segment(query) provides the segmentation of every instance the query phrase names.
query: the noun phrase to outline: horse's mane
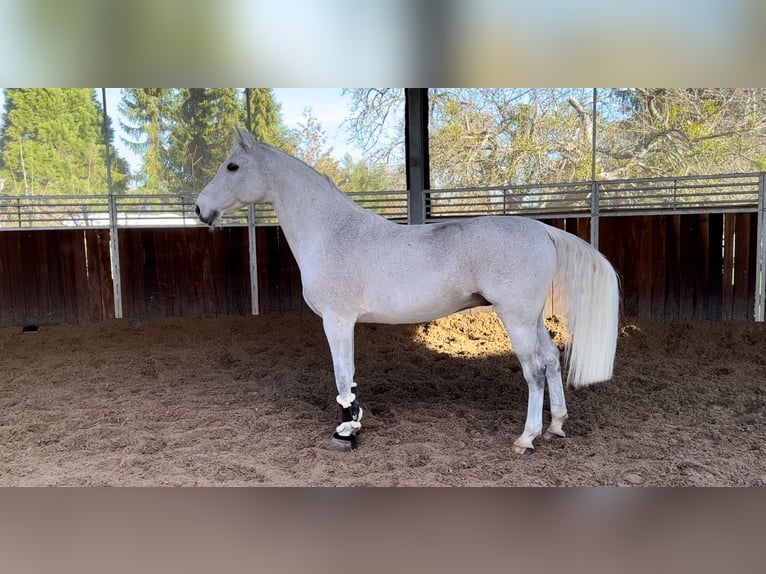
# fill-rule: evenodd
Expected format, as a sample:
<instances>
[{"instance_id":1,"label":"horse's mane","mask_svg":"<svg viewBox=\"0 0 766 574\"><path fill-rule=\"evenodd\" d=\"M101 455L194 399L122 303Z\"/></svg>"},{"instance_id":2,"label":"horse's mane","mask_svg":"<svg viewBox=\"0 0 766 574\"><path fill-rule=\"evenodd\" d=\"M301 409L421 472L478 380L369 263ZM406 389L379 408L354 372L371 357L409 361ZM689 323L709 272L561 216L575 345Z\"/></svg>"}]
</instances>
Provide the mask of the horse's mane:
<instances>
[{"instance_id":1,"label":"horse's mane","mask_svg":"<svg viewBox=\"0 0 766 574\"><path fill-rule=\"evenodd\" d=\"M317 170L315 167L309 164L304 160L261 140L258 140L253 137L253 141L256 146L260 146L264 148L268 151L275 154L279 157L283 158L303 166L309 170L312 174L316 175L318 180L324 181L330 190L340 195L352 204L356 205L346 194L342 192L330 176Z\"/></svg>"}]
</instances>

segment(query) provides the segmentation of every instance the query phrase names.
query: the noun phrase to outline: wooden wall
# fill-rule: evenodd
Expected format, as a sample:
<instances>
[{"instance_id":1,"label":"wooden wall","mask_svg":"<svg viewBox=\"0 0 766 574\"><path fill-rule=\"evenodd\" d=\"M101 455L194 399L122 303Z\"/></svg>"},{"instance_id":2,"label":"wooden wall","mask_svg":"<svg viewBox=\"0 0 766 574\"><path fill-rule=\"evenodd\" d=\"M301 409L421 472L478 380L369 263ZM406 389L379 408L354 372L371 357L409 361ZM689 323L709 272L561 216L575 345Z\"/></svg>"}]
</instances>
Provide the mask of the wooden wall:
<instances>
[{"instance_id":1,"label":"wooden wall","mask_svg":"<svg viewBox=\"0 0 766 574\"><path fill-rule=\"evenodd\" d=\"M619 271L622 288L623 314L663 320L753 320L757 214L726 214L600 217L600 249ZM134 319L173 316L208 317L251 313L248 228L238 227L210 231L205 228L122 229L118 232L124 317ZM0 232L0 326L92 322L112 317L114 307L110 265L108 229L88 230L37 230ZM288 313L312 314L303 299L299 270L280 228L276 227L256 228L259 300L261 314L280 315ZM586 218L546 220L587 240L590 236L590 220Z\"/></svg>"},{"instance_id":2,"label":"wooden wall","mask_svg":"<svg viewBox=\"0 0 766 574\"><path fill-rule=\"evenodd\" d=\"M754 308L755 268L757 214L720 214L620 217L601 218L601 251L613 262L622 279L624 314L663 320L752 320Z\"/></svg>"},{"instance_id":3,"label":"wooden wall","mask_svg":"<svg viewBox=\"0 0 766 574\"><path fill-rule=\"evenodd\" d=\"M109 231L104 229L66 230L17 230L0 232L0 326L45 325L63 323L83 323L100 321L114 316L114 304L109 251Z\"/></svg>"},{"instance_id":4,"label":"wooden wall","mask_svg":"<svg viewBox=\"0 0 766 574\"><path fill-rule=\"evenodd\" d=\"M302 295L302 286L299 269L280 227L258 227L256 231L256 236L258 271L259 299L261 314L278 315L293 313L308 315L313 314L305 302Z\"/></svg>"},{"instance_id":5,"label":"wooden wall","mask_svg":"<svg viewBox=\"0 0 766 574\"><path fill-rule=\"evenodd\" d=\"M247 314L251 312L250 278L247 228L225 228L213 231L196 228L131 228L118 230L123 308L123 316L130 319L181 316L210 317L231 314Z\"/></svg>"},{"instance_id":6,"label":"wooden wall","mask_svg":"<svg viewBox=\"0 0 766 574\"><path fill-rule=\"evenodd\" d=\"M211 231L205 228L123 229L119 230L123 300L123 315L128 318L139 319L166 316L186 316L207 317L230 314L250 314L251 306L248 229L236 227ZM257 227L256 235L258 266L259 305L262 314L281 315L289 313L311 314L303 299L299 268L279 227Z\"/></svg>"}]
</instances>

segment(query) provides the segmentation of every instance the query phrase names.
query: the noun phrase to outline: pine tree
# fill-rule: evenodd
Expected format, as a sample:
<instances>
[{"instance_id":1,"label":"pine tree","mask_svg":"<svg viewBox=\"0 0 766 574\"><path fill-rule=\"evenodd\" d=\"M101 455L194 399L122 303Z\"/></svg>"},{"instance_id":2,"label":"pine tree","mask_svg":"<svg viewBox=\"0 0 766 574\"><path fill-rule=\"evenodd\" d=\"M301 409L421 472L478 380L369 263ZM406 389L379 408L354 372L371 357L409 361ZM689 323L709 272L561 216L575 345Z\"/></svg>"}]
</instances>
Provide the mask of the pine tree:
<instances>
[{"instance_id":1,"label":"pine tree","mask_svg":"<svg viewBox=\"0 0 766 574\"><path fill-rule=\"evenodd\" d=\"M196 194L212 178L222 162L231 151L233 130L246 125L247 103L244 98L244 91L232 88L185 88L177 91L174 100L172 119L169 134L166 161L167 172L172 174L171 191L181 194ZM249 90L252 130L257 139L279 146L285 139L278 104L274 101L272 89L258 88Z\"/></svg>"},{"instance_id":2,"label":"pine tree","mask_svg":"<svg viewBox=\"0 0 766 574\"><path fill-rule=\"evenodd\" d=\"M274 99L273 88L249 88L250 101L251 131L257 139L280 148L284 148L289 138L287 131L282 123L279 103Z\"/></svg>"},{"instance_id":3,"label":"pine tree","mask_svg":"<svg viewBox=\"0 0 766 574\"><path fill-rule=\"evenodd\" d=\"M235 127L243 125L244 113L243 103L238 90L230 88L186 88L178 90L175 94L171 123L168 129L168 142L165 158L167 172L170 176L169 191L180 194L197 194L212 177L231 150L232 134Z\"/></svg>"},{"instance_id":4,"label":"pine tree","mask_svg":"<svg viewBox=\"0 0 766 574\"><path fill-rule=\"evenodd\" d=\"M168 187L165 172L164 151L168 136L168 126L173 110L173 90L168 88L127 88L122 90L122 101L120 105L120 111L125 120L121 125L129 137L125 142L132 150L141 154L143 161L142 169L138 176L138 186L151 193L165 193Z\"/></svg>"},{"instance_id":5,"label":"pine tree","mask_svg":"<svg viewBox=\"0 0 766 574\"><path fill-rule=\"evenodd\" d=\"M5 192L10 194L43 195L107 194L105 150L103 135L103 110L94 90L89 88L71 88L35 89L5 89L5 123L0 136L0 176L5 182ZM117 156L110 143L110 155L114 158L112 174L113 181L118 188L124 185L127 178L127 164ZM113 136L112 129L108 128L109 142Z\"/></svg>"}]
</instances>

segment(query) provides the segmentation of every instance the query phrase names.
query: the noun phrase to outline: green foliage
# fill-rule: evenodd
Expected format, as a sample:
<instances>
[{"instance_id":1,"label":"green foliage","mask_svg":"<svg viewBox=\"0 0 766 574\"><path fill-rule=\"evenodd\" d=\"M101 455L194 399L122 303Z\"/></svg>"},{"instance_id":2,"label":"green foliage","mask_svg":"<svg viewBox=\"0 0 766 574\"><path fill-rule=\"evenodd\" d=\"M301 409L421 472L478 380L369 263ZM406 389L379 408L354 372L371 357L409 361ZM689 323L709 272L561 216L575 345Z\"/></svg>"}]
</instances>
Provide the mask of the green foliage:
<instances>
[{"instance_id":1,"label":"green foliage","mask_svg":"<svg viewBox=\"0 0 766 574\"><path fill-rule=\"evenodd\" d=\"M623 106L621 118L604 118L598 152L602 163L602 178L620 178L746 172L763 169L760 159L766 154L766 90L750 88L718 88L688 89L632 88L605 92L601 96L606 103L618 102Z\"/></svg>"},{"instance_id":2,"label":"green foliage","mask_svg":"<svg viewBox=\"0 0 766 574\"><path fill-rule=\"evenodd\" d=\"M196 195L213 176L230 151L232 134L235 127L244 126L244 115L242 102L236 89L228 88L185 88L175 91L170 110L172 121L168 129L168 141L163 158L168 176L168 186L171 193Z\"/></svg>"},{"instance_id":3,"label":"green foliage","mask_svg":"<svg viewBox=\"0 0 766 574\"><path fill-rule=\"evenodd\" d=\"M429 112L431 184L433 188L465 187L590 180L592 167L592 124L597 121L596 176L602 179L766 170L766 90L739 88L674 89L624 88L598 91L597 116L593 118L591 89L432 89ZM118 156L110 142L113 187L118 193L130 187L141 192L193 195L211 178L231 149L233 128L250 123L254 136L297 156L329 176L345 191L376 191L403 188L403 169L391 170L387 165L402 165L404 92L400 89L350 89L352 114L346 121L357 143L365 150L365 159L335 158L321 124L308 107L297 129L287 130L271 88L124 88L120 107L126 143L142 160L140 171L130 176L126 161ZM6 89L4 125L0 134L0 176L5 194L106 194L102 107L93 89ZM108 125L108 139L112 143L113 129Z\"/></svg>"},{"instance_id":4,"label":"green foliage","mask_svg":"<svg viewBox=\"0 0 766 574\"><path fill-rule=\"evenodd\" d=\"M596 121L596 178L603 179L701 174L761 170L766 152L766 90L751 88L672 89L668 88L598 89L597 112L593 118L593 89L430 89L430 171L432 188L444 188L591 180L593 164L592 133ZM383 135L380 126L401 109L404 95L400 89L351 89L353 116L348 120L356 140L371 149L389 149L403 140L403 135L393 144L381 147L376 146Z\"/></svg>"},{"instance_id":5,"label":"green foliage","mask_svg":"<svg viewBox=\"0 0 766 574\"><path fill-rule=\"evenodd\" d=\"M257 139L277 147L284 146L289 136L281 120L279 104L275 101L272 88L249 88L250 99L249 104L250 111L251 131Z\"/></svg>"},{"instance_id":6,"label":"green foliage","mask_svg":"<svg viewBox=\"0 0 766 574\"><path fill-rule=\"evenodd\" d=\"M570 181L584 176L589 177L590 167L589 118L579 102L576 107L567 103L567 98L587 98L585 91L522 90L514 89L454 89L456 90L432 90L431 106L430 145L432 185L437 188L500 185L555 181Z\"/></svg>"},{"instance_id":7,"label":"green foliage","mask_svg":"<svg viewBox=\"0 0 766 574\"><path fill-rule=\"evenodd\" d=\"M107 183L102 108L93 89L85 88L30 89L5 89L5 120L0 139L0 177L5 181L4 194L55 195L107 194ZM127 181L127 164L116 155L114 148L110 144L110 156L115 159L112 164L112 179L115 190L124 189ZM109 142L113 137L113 130L108 126Z\"/></svg>"},{"instance_id":8,"label":"green foliage","mask_svg":"<svg viewBox=\"0 0 766 574\"><path fill-rule=\"evenodd\" d=\"M397 181L401 179L398 174L389 170L384 164L367 162L363 160L355 160L347 153L341 161L340 168L341 177L337 183L340 189L344 191L386 191L398 189Z\"/></svg>"},{"instance_id":9,"label":"green foliage","mask_svg":"<svg viewBox=\"0 0 766 574\"><path fill-rule=\"evenodd\" d=\"M298 124L298 130L293 130L289 135L291 142L286 151L289 151L319 171L329 176L342 191L351 192L393 190L397 188L395 175L388 171L383 163L378 162L356 161L347 153L339 163L332 155L332 148L327 145L327 139L325 131L321 124L315 116L311 108L305 108L304 113L304 121Z\"/></svg>"},{"instance_id":10,"label":"green foliage","mask_svg":"<svg viewBox=\"0 0 766 574\"><path fill-rule=\"evenodd\" d=\"M173 90L165 88L127 88L122 90L122 100L119 108L124 120L122 127L128 136L125 141L129 148L141 155L143 161L141 172L135 176L137 186L152 193L163 193L168 191L164 166L165 163L163 149L167 142L167 134L172 118Z\"/></svg>"},{"instance_id":11,"label":"green foliage","mask_svg":"<svg viewBox=\"0 0 766 574\"><path fill-rule=\"evenodd\" d=\"M126 120L123 126L131 139L125 141L142 159L142 168L136 179L137 191L149 193L172 193L182 195L196 195L213 176L231 149L234 127L245 127L247 119L247 105L245 91L233 88L132 88L123 90L121 111ZM266 88L249 89L252 130L256 137L274 145L284 144L286 137L272 89Z\"/></svg>"}]
</instances>

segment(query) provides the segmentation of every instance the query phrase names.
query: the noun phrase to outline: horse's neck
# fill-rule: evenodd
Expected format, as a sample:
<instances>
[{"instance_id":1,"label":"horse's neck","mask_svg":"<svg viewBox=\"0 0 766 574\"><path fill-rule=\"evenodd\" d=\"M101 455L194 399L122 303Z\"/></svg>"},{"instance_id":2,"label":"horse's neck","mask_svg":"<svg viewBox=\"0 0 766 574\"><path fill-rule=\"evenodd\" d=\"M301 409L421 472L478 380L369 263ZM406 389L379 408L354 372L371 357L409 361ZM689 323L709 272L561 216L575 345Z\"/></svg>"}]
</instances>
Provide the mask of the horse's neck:
<instances>
[{"instance_id":1,"label":"horse's neck","mask_svg":"<svg viewBox=\"0 0 766 574\"><path fill-rule=\"evenodd\" d=\"M340 225L347 227L374 215L359 208L334 185L329 178L319 173L305 163L270 147L268 160L270 177L270 199L282 229L296 257L300 256L299 252L305 247L316 246L337 230Z\"/></svg>"}]
</instances>

